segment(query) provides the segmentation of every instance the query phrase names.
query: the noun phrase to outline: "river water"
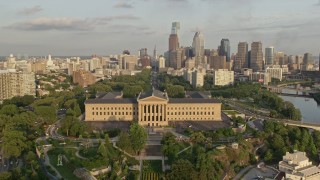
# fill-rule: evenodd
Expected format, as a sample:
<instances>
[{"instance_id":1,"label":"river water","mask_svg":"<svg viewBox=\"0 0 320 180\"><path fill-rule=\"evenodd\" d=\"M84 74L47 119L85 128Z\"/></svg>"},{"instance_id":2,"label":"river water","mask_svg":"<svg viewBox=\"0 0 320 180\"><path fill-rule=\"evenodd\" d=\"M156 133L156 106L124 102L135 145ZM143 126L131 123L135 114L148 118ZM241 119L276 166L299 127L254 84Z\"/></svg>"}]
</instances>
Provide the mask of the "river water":
<instances>
[{"instance_id":1,"label":"river water","mask_svg":"<svg viewBox=\"0 0 320 180\"><path fill-rule=\"evenodd\" d=\"M315 124L320 124L320 107L313 98L295 97L283 96L279 96L284 100L293 103L296 108L300 109L302 117L302 122L310 123Z\"/></svg>"}]
</instances>

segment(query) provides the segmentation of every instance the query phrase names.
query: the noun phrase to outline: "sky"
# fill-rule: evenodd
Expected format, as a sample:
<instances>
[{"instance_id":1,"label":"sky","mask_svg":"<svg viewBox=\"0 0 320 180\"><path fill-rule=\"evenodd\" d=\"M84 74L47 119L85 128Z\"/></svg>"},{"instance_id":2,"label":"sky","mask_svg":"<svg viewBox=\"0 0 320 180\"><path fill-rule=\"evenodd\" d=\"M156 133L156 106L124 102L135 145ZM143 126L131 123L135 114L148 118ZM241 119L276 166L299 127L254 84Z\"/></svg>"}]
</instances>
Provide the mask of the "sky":
<instances>
[{"instance_id":1,"label":"sky","mask_svg":"<svg viewBox=\"0 0 320 180\"><path fill-rule=\"evenodd\" d=\"M171 23L177 21L181 23L180 38L180 46L191 46L194 33L200 30L205 36L205 49L217 49L222 38L229 38L231 45L231 52L236 54L238 42L247 41L245 42L261 41L264 47L274 46L276 51L282 51L289 55L296 55L310 52L317 56L320 51L320 0L9 0L0 0L0 55L5 56L11 54L26 54L30 56L51 54L55 56L86 56L94 54L101 55L107 55L118 54L127 49L133 54L137 54L139 48L148 48L148 52L151 56L155 45L160 55L168 49L168 40L171 29Z\"/></svg>"}]
</instances>

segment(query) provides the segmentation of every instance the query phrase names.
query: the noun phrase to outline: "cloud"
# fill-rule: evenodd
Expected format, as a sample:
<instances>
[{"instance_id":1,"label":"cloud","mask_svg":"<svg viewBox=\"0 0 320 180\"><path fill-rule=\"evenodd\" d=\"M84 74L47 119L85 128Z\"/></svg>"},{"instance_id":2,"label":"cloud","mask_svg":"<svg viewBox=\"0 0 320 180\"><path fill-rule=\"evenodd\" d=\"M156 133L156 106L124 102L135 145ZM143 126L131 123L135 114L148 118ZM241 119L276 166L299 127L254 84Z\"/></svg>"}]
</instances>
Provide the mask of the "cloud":
<instances>
[{"instance_id":1,"label":"cloud","mask_svg":"<svg viewBox=\"0 0 320 180\"><path fill-rule=\"evenodd\" d=\"M38 18L30 21L15 23L11 25L6 27L6 28L19 30L36 31L58 30L66 31L75 30L89 30L93 28L91 23L87 20L82 20L70 18L62 17L64 18Z\"/></svg>"},{"instance_id":2,"label":"cloud","mask_svg":"<svg viewBox=\"0 0 320 180\"><path fill-rule=\"evenodd\" d=\"M29 21L19 22L4 27L4 28L11 29L29 31L47 31L51 30L66 31L87 31L94 30L95 27L105 25L114 20L137 20L140 18L132 15L119 15L117 16L113 16L99 17L82 19L78 19L66 17L54 18L50 18L46 17L34 19Z\"/></svg>"},{"instance_id":3,"label":"cloud","mask_svg":"<svg viewBox=\"0 0 320 180\"><path fill-rule=\"evenodd\" d=\"M118 2L118 3L113 6L113 7L118 8L132 8L134 7L130 4L125 2Z\"/></svg>"},{"instance_id":4,"label":"cloud","mask_svg":"<svg viewBox=\"0 0 320 180\"><path fill-rule=\"evenodd\" d=\"M30 8L21 9L23 10L19 11L19 14L26 15L32 15L37 13L43 10L41 7L41 6L38 5Z\"/></svg>"},{"instance_id":5,"label":"cloud","mask_svg":"<svg viewBox=\"0 0 320 180\"><path fill-rule=\"evenodd\" d=\"M319 2L314 5L316 6L320 6L320 0L317 1Z\"/></svg>"}]
</instances>

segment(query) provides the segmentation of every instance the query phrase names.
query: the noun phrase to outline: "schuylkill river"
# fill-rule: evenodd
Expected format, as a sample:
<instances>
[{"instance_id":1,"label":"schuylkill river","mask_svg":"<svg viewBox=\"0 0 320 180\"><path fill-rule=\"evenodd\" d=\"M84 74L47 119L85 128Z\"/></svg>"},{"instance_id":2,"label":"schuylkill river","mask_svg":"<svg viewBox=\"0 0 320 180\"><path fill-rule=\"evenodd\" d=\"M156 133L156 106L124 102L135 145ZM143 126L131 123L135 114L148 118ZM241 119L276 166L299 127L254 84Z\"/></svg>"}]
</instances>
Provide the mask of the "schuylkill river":
<instances>
[{"instance_id":1,"label":"schuylkill river","mask_svg":"<svg viewBox=\"0 0 320 180\"><path fill-rule=\"evenodd\" d=\"M311 123L315 124L315 123L320 125L320 103L319 106L313 98L295 97L283 96L279 96L284 100L293 103L296 108L300 109L302 117L302 122Z\"/></svg>"}]
</instances>

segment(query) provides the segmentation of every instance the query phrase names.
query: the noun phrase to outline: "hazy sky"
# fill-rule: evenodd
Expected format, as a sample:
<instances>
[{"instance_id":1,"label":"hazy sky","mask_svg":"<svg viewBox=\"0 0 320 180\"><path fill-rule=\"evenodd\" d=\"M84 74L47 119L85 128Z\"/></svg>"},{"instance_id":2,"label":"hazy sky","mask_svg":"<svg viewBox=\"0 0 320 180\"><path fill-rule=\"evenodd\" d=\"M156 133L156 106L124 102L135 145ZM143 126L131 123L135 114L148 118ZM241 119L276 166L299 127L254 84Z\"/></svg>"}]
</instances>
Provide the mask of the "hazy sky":
<instances>
[{"instance_id":1,"label":"hazy sky","mask_svg":"<svg viewBox=\"0 0 320 180\"><path fill-rule=\"evenodd\" d=\"M132 54L137 54L138 49L146 47L151 55L155 44L160 54L168 49L168 39L173 21L180 21L181 27L180 45L190 47L195 30L201 30L205 38L205 48L217 48L222 38L229 38L232 52L236 52L238 41L246 41L250 43L254 41L261 41L264 48L268 46L274 46L277 51L283 51L288 54L301 54L308 52L318 55L320 51L320 0L1 0L0 5L0 55L17 54L42 55L87 55L95 54L102 55L117 54L126 49L130 50Z\"/></svg>"}]
</instances>

